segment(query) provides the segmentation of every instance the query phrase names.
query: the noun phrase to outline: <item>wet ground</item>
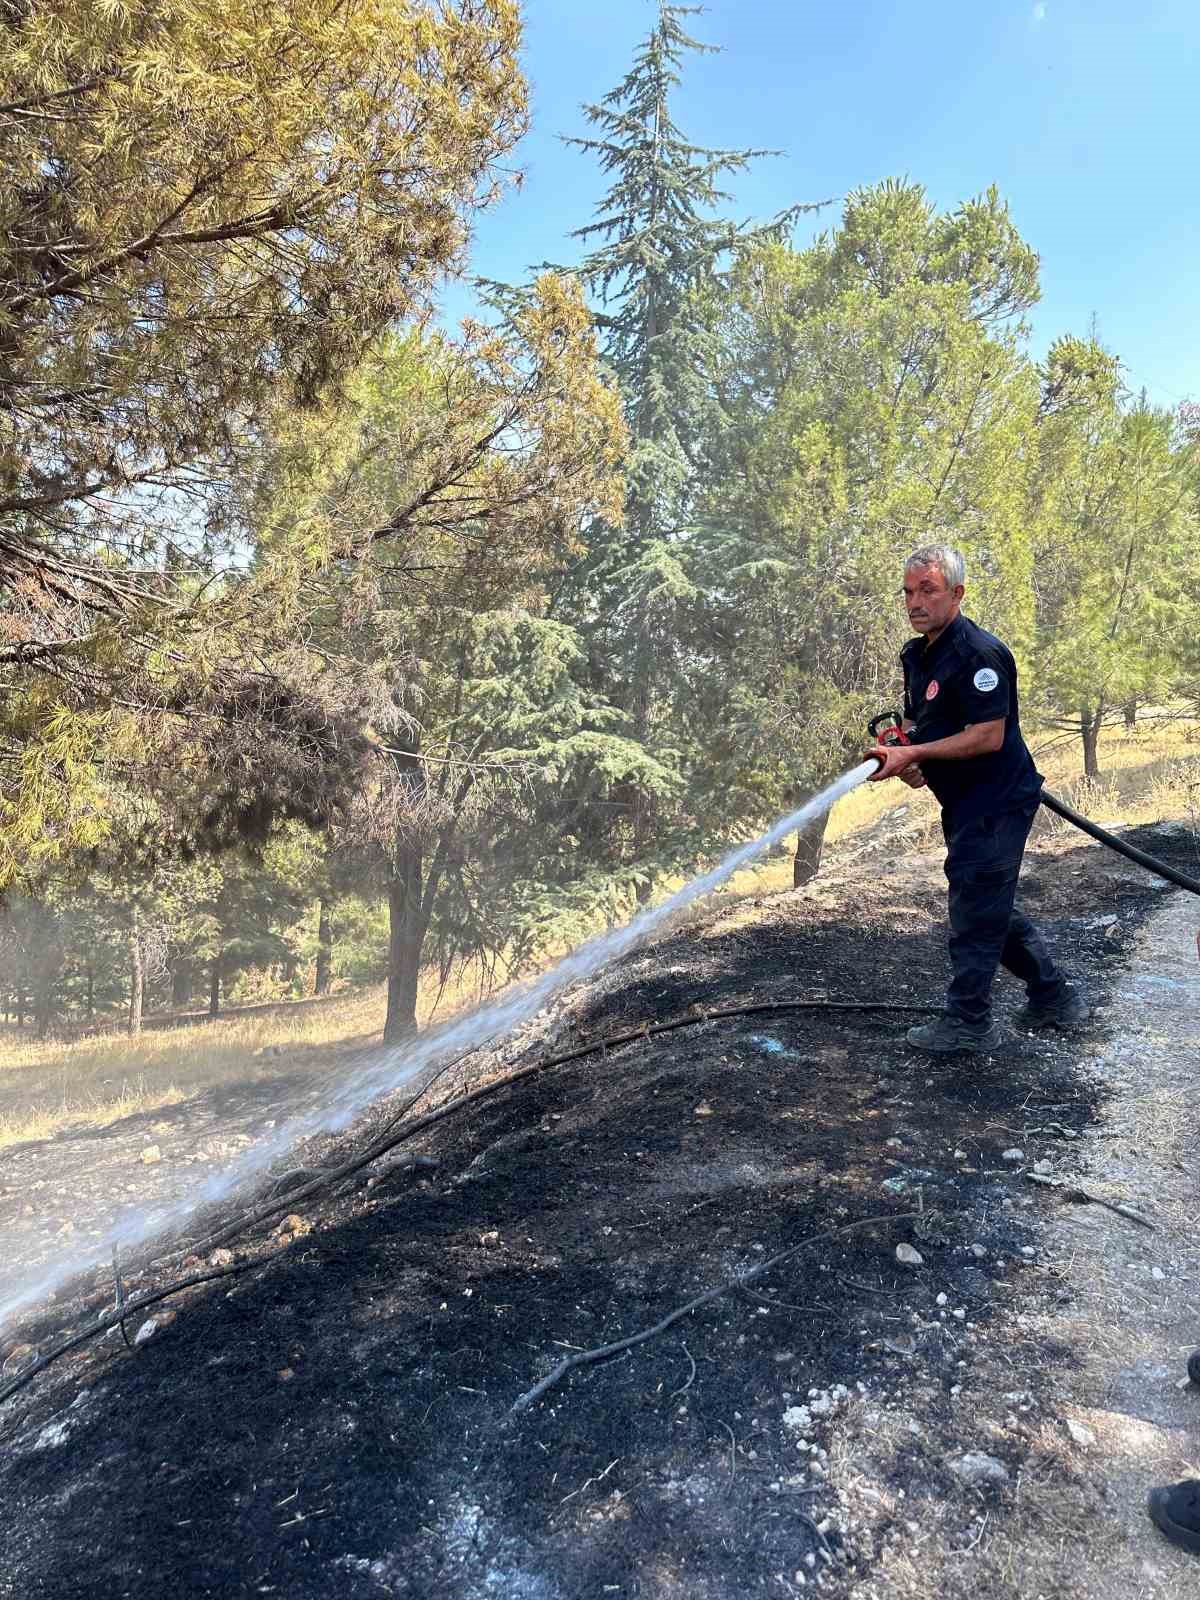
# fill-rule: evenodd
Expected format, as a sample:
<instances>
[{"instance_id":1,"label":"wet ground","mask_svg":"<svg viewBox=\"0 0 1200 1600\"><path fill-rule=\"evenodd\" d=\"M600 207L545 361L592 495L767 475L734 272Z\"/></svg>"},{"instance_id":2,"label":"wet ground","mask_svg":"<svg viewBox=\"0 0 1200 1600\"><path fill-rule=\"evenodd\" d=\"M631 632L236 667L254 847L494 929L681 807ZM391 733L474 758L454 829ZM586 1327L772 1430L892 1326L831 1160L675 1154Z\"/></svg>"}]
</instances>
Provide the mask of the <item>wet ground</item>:
<instances>
[{"instance_id":1,"label":"wet ground","mask_svg":"<svg viewBox=\"0 0 1200 1600\"><path fill-rule=\"evenodd\" d=\"M1073 1164L1103 1130L1114 1088L1097 1063L1130 1019L1125 965L1162 893L1095 847L1057 839L1032 851L1023 898L1063 960L1086 979L1102 1004L1094 1027L1077 1039L1014 1036L1003 1056L930 1064L903 1043L905 1017L822 1010L706 1021L537 1074L429 1130L413 1146L437 1167L358 1183L304 1211L281 1237L274 1218L236 1244L257 1270L189 1293L143 1345L126 1352L116 1334L69 1355L0 1409L0 1596L75 1596L500 1597L827 1595L1077 1595L1069 1561L1037 1579L980 1560L1003 1528L1051 1544L1056 1506L1087 1476L1052 1412L1081 1354L1065 1332L1079 1292L1046 1262L1046 1229L1069 1202L1025 1179L1037 1161ZM881 873L875 863L808 890L726 908L637 955L562 1006L510 1063L519 1066L577 1040L718 1005L818 998L938 1005L945 975L939 857L931 854ZM798 1246L788 1261L613 1360L575 1369L527 1410L512 1407L566 1357L648 1329L689 1298ZM81 1316L81 1299L65 1296L10 1334L2 1355L21 1339L42 1350ZM1196 870L1190 837L1141 829L1142 845ZM383 1107L351 1137L314 1143L306 1162L344 1154L388 1114ZM171 1274L148 1266L137 1290Z\"/></svg>"}]
</instances>

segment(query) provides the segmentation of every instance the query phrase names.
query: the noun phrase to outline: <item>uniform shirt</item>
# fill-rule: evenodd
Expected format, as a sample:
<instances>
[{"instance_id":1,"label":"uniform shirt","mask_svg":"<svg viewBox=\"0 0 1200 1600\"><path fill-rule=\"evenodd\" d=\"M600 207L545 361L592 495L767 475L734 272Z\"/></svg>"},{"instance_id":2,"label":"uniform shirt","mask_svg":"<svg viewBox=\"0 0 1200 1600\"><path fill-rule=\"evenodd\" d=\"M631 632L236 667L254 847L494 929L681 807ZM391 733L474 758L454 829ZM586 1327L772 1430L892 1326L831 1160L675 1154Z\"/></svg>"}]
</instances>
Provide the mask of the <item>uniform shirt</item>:
<instances>
[{"instance_id":1,"label":"uniform shirt","mask_svg":"<svg viewBox=\"0 0 1200 1600\"><path fill-rule=\"evenodd\" d=\"M1026 746L1019 725L1016 664L1010 651L1000 640L960 613L930 646L922 636L911 640L901 653L905 684L905 717L914 723L908 738L919 745L960 733L969 725L1005 718L1004 742L1001 749L964 760L922 761L921 771L949 821L960 823L986 815L997 815L1037 804L1043 780Z\"/></svg>"}]
</instances>

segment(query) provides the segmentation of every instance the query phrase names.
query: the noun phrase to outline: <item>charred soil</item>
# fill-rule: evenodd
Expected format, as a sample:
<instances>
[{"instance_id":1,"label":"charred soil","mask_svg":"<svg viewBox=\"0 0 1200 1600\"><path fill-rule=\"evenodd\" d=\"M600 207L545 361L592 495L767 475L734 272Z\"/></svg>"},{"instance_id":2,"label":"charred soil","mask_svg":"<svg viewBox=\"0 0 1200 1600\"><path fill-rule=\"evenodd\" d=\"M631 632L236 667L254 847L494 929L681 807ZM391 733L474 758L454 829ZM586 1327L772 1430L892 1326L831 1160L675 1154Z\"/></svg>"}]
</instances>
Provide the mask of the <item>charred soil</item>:
<instances>
[{"instance_id":1,"label":"charred soil","mask_svg":"<svg viewBox=\"0 0 1200 1600\"><path fill-rule=\"evenodd\" d=\"M369 1169L277 1231L275 1218L232 1246L255 1269L179 1297L145 1343L127 1351L116 1332L66 1357L0 1408L0 1594L19 1598L277 1595L312 1600L728 1596L1075 1593L1064 1580L972 1574L971 1555L988 1527L1038 1516L1079 1467L1046 1445L1044 1422L1067 1345L1025 1328L1021 1307L1072 1295L1038 1260L1042 1221L1068 1201L1023 1180L1028 1168L1083 1148L1104 1114L1092 1060L1111 1022L1102 1003L1137 925L1162 898L1152 882L1096 847L1057 837L1031 849L1021 898L1100 1005L1093 1027L1075 1038L1012 1033L1003 1055L930 1062L903 1042L910 1015L803 1010L702 1022L536 1074L427 1131L410 1147L437 1167ZM939 1006L945 968L940 856L929 853L892 872L866 865L835 884L719 908L610 971L505 1054L506 1071L590 1037L718 1006L819 998ZM636 1333L698 1293L811 1238L790 1260L616 1359L576 1369L527 1410L513 1405L567 1355ZM81 1323L97 1285L82 1283L6 1338L42 1349ZM340 1140L313 1141L305 1165L344 1157L396 1112L385 1103ZM1138 829L1135 842L1194 871L1193 844L1182 835ZM134 1290L171 1277L147 1263ZM1001 1015L1022 998L1006 979ZM973 1479L963 1455L993 1463ZM918 1553L935 1525L938 1550ZM923 1258L902 1266L899 1243Z\"/></svg>"}]
</instances>

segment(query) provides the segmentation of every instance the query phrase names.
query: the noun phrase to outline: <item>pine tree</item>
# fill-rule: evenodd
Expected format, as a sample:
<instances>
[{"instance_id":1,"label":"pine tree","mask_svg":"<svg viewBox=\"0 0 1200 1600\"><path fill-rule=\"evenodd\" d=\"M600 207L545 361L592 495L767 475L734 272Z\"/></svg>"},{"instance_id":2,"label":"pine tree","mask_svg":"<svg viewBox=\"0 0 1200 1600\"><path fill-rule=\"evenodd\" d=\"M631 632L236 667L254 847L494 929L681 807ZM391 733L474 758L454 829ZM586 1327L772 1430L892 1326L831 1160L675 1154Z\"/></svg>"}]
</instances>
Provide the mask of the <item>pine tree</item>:
<instances>
[{"instance_id":1,"label":"pine tree","mask_svg":"<svg viewBox=\"0 0 1200 1600\"><path fill-rule=\"evenodd\" d=\"M973 608L1019 646L1030 633L1028 509L1024 480L1037 403L1036 375L1019 348L1019 316L1037 296L1036 256L1017 234L998 195L990 193L940 216L917 185L888 181L849 196L840 225L802 252L772 242L739 256L720 323L724 340L714 374L722 409L709 449L713 464L696 518L693 559L699 594L688 638L686 695L704 745L688 754L689 809L719 839L794 803L846 766L871 714L895 699L897 653L906 631L898 596L900 562L918 544L945 536L967 549ZM798 877L813 869L815 850L797 861Z\"/></svg>"},{"instance_id":2,"label":"pine tree","mask_svg":"<svg viewBox=\"0 0 1200 1600\"><path fill-rule=\"evenodd\" d=\"M1102 728L1138 698L1165 696L1194 647L1194 596L1200 572L1197 533L1197 457L1183 419L1121 393L1117 360L1092 340L1064 337L1054 343L1041 370L1042 394L1030 517L1036 552L1038 645L1034 703L1050 723L1081 737L1085 777L1099 777L1099 739Z\"/></svg>"},{"instance_id":3,"label":"pine tree","mask_svg":"<svg viewBox=\"0 0 1200 1600\"><path fill-rule=\"evenodd\" d=\"M602 352L620 384L630 435L624 525L591 527L586 558L574 569L558 595L559 612L580 623L589 642L596 680L629 717L631 734L660 760L671 760L670 699L676 652L673 623L678 605L694 596L684 532L696 489L697 445L711 425L714 396L710 375L718 342L708 303L733 250L764 233L713 214L728 198L719 184L768 151L711 149L691 142L673 119L670 102L687 54L712 50L686 33L684 20L702 8L661 2L657 24L639 48L627 76L599 103L584 108L598 134L566 141L598 161L613 181L592 222L572 236L597 246L574 269L596 300ZM628 796L631 851L648 890L653 856L665 866L669 830L660 823L658 841L650 840L655 810L651 797L634 789ZM805 206L796 208L770 226L778 232Z\"/></svg>"}]
</instances>

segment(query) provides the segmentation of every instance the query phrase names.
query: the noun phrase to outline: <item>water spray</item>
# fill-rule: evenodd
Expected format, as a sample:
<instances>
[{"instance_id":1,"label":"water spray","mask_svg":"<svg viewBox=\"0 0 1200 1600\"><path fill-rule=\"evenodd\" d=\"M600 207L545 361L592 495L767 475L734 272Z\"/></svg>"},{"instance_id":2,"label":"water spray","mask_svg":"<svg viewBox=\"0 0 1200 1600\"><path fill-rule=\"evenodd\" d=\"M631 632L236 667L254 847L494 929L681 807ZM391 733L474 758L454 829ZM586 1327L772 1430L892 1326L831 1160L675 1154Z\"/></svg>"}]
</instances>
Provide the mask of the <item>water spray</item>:
<instances>
[{"instance_id":1,"label":"water spray","mask_svg":"<svg viewBox=\"0 0 1200 1600\"><path fill-rule=\"evenodd\" d=\"M553 998L634 949L685 909L715 891L758 855L811 824L879 770L876 757L855 766L762 834L740 846L657 905L643 909L627 923L583 943L543 973L410 1042L372 1052L360 1070L340 1082L331 1099L319 1109L291 1119L220 1172L213 1174L190 1194L164 1207L130 1209L82 1255L65 1256L32 1272L0 1279L0 1326L72 1278L111 1259L114 1247L123 1252L183 1225L192 1214L227 1197L305 1137L344 1130L372 1102L491 1040L501 1040L538 1014Z\"/></svg>"}]
</instances>

